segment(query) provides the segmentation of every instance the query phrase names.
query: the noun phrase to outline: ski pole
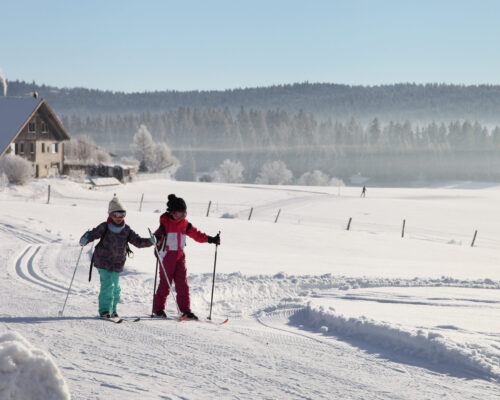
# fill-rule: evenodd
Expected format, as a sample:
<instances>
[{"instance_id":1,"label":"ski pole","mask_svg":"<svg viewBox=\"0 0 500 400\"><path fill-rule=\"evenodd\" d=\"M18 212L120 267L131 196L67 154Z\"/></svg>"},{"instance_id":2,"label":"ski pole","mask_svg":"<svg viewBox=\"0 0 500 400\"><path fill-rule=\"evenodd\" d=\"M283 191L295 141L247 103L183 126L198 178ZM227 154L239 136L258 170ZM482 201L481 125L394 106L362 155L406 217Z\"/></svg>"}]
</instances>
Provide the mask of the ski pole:
<instances>
[{"instance_id":1,"label":"ski pole","mask_svg":"<svg viewBox=\"0 0 500 400\"><path fill-rule=\"evenodd\" d=\"M210 309L210 313L208 319L211 320L212 308L213 300L214 288L215 278L216 268L217 256L217 252L218 244L216 244L214 262L214 267L213 274L212 289L211 298ZM220 236L220 230L218 233L218 236Z\"/></svg>"},{"instance_id":2,"label":"ski pole","mask_svg":"<svg viewBox=\"0 0 500 400\"><path fill-rule=\"evenodd\" d=\"M156 262L155 277L154 282L153 299L152 305L151 318L153 318L154 314L154 301L156 289L157 278L158 272L158 268L159 262L157 258Z\"/></svg>"},{"instance_id":3,"label":"ski pole","mask_svg":"<svg viewBox=\"0 0 500 400\"><path fill-rule=\"evenodd\" d=\"M168 277L162 261L157 248L155 244L154 246L156 255L163 272L166 280L170 289L170 292L172 293L172 297L173 295L172 287L170 281ZM178 307L177 299L174 296L174 298L177 308L179 316L181 314L179 306ZM150 229L148 228L151 238L153 238L153 235Z\"/></svg>"},{"instance_id":4,"label":"ski pole","mask_svg":"<svg viewBox=\"0 0 500 400\"><path fill-rule=\"evenodd\" d=\"M70 283L65 301L63 305L62 310L60 310L58 314L60 318L63 314L63 310L64 312L65 307L70 291L72 285L76 272L84 247L83 245L81 248L81 250L77 260L73 275Z\"/></svg>"}]
</instances>

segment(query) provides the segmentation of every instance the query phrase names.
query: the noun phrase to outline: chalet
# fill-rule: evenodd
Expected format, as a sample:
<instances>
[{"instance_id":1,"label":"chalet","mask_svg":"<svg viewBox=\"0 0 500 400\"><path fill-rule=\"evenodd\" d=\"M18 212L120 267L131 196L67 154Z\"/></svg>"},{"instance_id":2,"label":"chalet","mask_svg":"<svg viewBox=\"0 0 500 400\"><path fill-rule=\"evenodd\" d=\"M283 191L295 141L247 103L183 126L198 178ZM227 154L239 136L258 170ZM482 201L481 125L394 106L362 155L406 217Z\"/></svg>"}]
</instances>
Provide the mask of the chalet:
<instances>
[{"instance_id":1,"label":"chalet","mask_svg":"<svg viewBox=\"0 0 500 400\"><path fill-rule=\"evenodd\" d=\"M46 101L35 97L0 97L0 158L5 154L15 154L24 158L33 164L35 178L62 173L64 164L64 152L63 141L69 140L70 136Z\"/></svg>"}]
</instances>

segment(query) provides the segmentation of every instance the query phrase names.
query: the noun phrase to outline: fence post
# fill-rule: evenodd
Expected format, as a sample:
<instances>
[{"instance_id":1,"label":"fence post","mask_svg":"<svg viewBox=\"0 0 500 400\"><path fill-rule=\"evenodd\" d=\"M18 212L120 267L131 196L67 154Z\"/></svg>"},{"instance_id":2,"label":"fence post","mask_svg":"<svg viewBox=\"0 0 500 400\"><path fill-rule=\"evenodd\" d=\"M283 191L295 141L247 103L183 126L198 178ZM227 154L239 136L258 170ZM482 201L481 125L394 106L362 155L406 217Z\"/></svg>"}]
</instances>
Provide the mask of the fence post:
<instances>
[{"instance_id":1,"label":"fence post","mask_svg":"<svg viewBox=\"0 0 500 400\"><path fill-rule=\"evenodd\" d=\"M281 210L280 208L279 210L276 217L275 222L276 223L277 223Z\"/></svg>"},{"instance_id":2,"label":"fence post","mask_svg":"<svg viewBox=\"0 0 500 400\"><path fill-rule=\"evenodd\" d=\"M352 217L350 217L349 220L347 227L348 232L350 230L350 226L352 221Z\"/></svg>"},{"instance_id":3,"label":"fence post","mask_svg":"<svg viewBox=\"0 0 500 400\"><path fill-rule=\"evenodd\" d=\"M144 196L144 192L141 197L140 206L139 210L140 212L142 211L142 207Z\"/></svg>"},{"instance_id":4,"label":"fence post","mask_svg":"<svg viewBox=\"0 0 500 400\"><path fill-rule=\"evenodd\" d=\"M405 229L405 225L406 221L404 218L402 228L402 232L401 237L404 238Z\"/></svg>"},{"instance_id":5,"label":"fence post","mask_svg":"<svg viewBox=\"0 0 500 400\"><path fill-rule=\"evenodd\" d=\"M51 190L51 186L49 183L48 188L48 193L47 204L51 203L50 202Z\"/></svg>"},{"instance_id":6,"label":"fence post","mask_svg":"<svg viewBox=\"0 0 500 400\"><path fill-rule=\"evenodd\" d=\"M253 207L252 207L249 214L248 220L250 220L253 212Z\"/></svg>"},{"instance_id":7,"label":"fence post","mask_svg":"<svg viewBox=\"0 0 500 400\"><path fill-rule=\"evenodd\" d=\"M474 246L477 234L478 231L476 229L475 231L471 245L472 248Z\"/></svg>"},{"instance_id":8,"label":"fence post","mask_svg":"<svg viewBox=\"0 0 500 400\"><path fill-rule=\"evenodd\" d=\"M208 204L208 206L206 216L207 218L209 215L209 214L211 206L211 199Z\"/></svg>"}]
</instances>

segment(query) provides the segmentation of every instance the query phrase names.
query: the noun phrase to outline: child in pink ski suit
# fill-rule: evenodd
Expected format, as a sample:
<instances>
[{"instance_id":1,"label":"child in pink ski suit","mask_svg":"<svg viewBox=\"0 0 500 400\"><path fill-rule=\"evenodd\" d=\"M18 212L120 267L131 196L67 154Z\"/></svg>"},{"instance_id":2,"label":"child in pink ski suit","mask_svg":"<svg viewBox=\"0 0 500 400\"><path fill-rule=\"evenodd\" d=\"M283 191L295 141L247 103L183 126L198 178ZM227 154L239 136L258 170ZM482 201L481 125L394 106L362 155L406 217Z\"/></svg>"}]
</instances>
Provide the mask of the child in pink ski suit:
<instances>
[{"instance_id":1,"label":"child in pink ski suit","mask_svg":"<svg viewBox=\"0 0 500 400\"><path fill-rule=\"evenodd\" d=\"M160 216L160 225L154 234L157 240L159 253L169 280L172 286L175 284L177 295L177 303L182 314L189 319L198 319L195 314L191 311L190 305L189 288L187 280L187 272L185 260L185 254L183 250L186 243L186 235L198 242L203 243L212 243L217 245L221 244L219 235L213 237L199 231L186 220L187 210L185 201L171 193L168 197L167 207L167 211ZM166 317L165 310L166 300L170 290L162 268L160 268L160 282L154 298L153 307L153 312L156 317Z\"/></svg>"}]
</instances>

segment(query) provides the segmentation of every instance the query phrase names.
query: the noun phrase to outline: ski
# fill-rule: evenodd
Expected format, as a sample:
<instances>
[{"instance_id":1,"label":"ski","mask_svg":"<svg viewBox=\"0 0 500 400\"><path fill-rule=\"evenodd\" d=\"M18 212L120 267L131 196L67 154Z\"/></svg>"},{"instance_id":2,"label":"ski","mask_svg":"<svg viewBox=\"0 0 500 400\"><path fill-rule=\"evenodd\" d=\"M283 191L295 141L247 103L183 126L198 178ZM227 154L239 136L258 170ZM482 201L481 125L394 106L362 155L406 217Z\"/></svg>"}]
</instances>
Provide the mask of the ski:
<instances>
[{"instance_id":1,"label":"ski","mask_svg":"<svg viewBox=\"0 0 500 400\"><path fill-rule=\"evenodd\" d=\"M226 320L220 321L215 321L211 319L206 318L205 322L210 323L217 325L221 325L226 324L229 320L229 318L224 319Z\"/></svg>"},{"instance_id":2,"label":"ski","mask_svg":"<svg viewBox=\"0 0 500 400\"><path fill-rule=\"evenodd\" d=\"M111 322L117 324L119 324L123 322L125 320L121 318L117 319L102 317L98 317L98 319L105 321Z\"/></svg>"},{"instance_id":3,"label":"ski","mask_svg":"<svg viewBox=\"0 0 500 400\"><path fill-rule=\"evenodd\" d=\"M183 316L176 316L156 317L151 317L150 315L149 319L154 320L171 320L179 322L186 320L187 316L181 317Z\"/></svg>"},{"instance_id":4,"label":"ski","mask_svg":"<svg viewBox=\"0 0 500 400\"><path fill-rule=\"evenodd\" d=\"M217 321L210 319L207 318L206 320L200 319L182 319L188 321L202 322L209 323L215 325L221 325L226 324L229 320L229 318L225 318L227 319L221 321L219 320Z\"/></svg>"},{"instance_id":5,"label":"ski","mask_svg":"<svg viewBox=\"0 0 500 400\"><path fill-rule=\"evenodd\" d=\"M119 324L123 322L137 322L141 320L141 318L139 317L133 319L121 318L112 318L98 317L99 319Z\"/></svg>"}]
</instances>

